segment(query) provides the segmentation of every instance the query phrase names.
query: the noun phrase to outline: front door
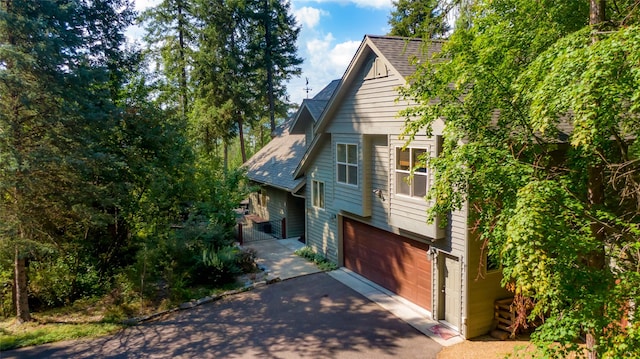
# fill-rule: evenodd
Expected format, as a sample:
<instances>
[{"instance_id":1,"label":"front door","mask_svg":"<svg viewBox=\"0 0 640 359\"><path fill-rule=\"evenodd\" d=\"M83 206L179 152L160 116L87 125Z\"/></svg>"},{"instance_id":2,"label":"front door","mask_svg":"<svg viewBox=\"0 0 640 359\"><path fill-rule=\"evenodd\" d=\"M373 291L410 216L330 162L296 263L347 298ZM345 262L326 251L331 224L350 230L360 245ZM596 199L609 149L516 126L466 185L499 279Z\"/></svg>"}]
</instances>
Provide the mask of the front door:
<instances>
[{"instance_id":1,"label":"front door","mask_svg":"<svg viewBox=\"0 0 640 359\"><path fill-rule=\"evenodd\" d=\"M440 303L440 319L444 319L446 323L454 327L454 329L459 329L460 324L461 302L461 284L460 263L457 258L445 255L441 255L442 263L440 274L440 284L441 288Z\"/></svg>"}]
</instances>

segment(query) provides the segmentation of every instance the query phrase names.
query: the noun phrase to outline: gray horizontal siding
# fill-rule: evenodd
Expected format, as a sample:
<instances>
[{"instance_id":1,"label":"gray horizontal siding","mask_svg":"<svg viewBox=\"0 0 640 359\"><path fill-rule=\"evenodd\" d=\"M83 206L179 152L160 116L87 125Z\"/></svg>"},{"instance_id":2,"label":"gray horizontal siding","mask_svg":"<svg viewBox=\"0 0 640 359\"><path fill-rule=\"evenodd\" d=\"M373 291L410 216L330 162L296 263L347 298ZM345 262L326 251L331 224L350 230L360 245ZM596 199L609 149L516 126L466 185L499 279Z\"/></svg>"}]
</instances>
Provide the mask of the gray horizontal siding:
<instances>
[{"instance_id":1,"label":"gray horizontal siding","mask_svg":"<svg viewBox=\"0 0 640 359\"><path fill-rule=\"evenodd\" d=\"M335 183L333 166L332 143L330 140L321 145L322 147L314 162L307 172L307 223L307 244L315 251L324 255L334 263L338 263L338 244L337 223L334 217L337 211L333 208L334 190L334 183ZM316 180L324 182L325 194L325 209L319 209L312 206L312 180Z\"/></svg>"},{"instance_id":2,"label":"gray horizontal siding","mask_svg":"<svg viewBox=\"0 0 640 359\"><path fill-rule=\"evenodd\" d=\"M387 136L383 135L375 135L373 136L368 136L364 142L367 143L363 156L365 164L367 161L371 166L368 176L370 185L363 195L369 199L371 204L371 217L357 217L357 220L380 229L390 231L394 231L389 224L389 202L388 181L389 171L388 164L389 160L387 140ZM382 199L372 191L379 188L382 192Z\"/></svg>"},{"instance_id":3,"label":"gray horizontal siding","mask_svg":"<svg viewBox=\"0 0 640 359\"><path fill-rule=\"evenodd\" d=\"M337 133L379 134L400 133L404 122L398 119L398 112L406 107L406 101L395 102L398 98L397 88L405 85L405 80L393 73L389 76L375 79L364 80L364 76L370 68L366 65L357 75L341 102L340 106L326 132Z\"/></svg>"},{"instance_id":4,"label":"gray horizontal siding","mask_svg":"<svg viewBox=\"0 0 640 359\"><path fill-rule=\"evenodd\" d=\"M280 220L286 216L287 192L278 189L268 188L267 192L268 196L267 201L268 215L265 219L272 221Z\"/></svg>"},{"instance_id":5,"label":"gray horizontal siding","mask_svg":"<svg viewBox=\"0 0 640 359\"><path fill-rule=\"evenodd\" d=\"M459 256L464 256L466 250L468 233L467 206L465 202L464 208L452 212L450 217L451 223L450 222L451 250L452 254Z\"/></svg>"},{"instance_id":6,"label":"gray horizontal siding","mask_svg":"<svg viewBox=\"0 0 640 359\"><path fill-rule=\"evenodd\" d=\"M285 217L286 201L287 192L271 187L265 186L260 192L252 193L250 196L250 211L255 214L264 219L272 221L275 220L279 220Z\"/></svg>"}]
</instances>

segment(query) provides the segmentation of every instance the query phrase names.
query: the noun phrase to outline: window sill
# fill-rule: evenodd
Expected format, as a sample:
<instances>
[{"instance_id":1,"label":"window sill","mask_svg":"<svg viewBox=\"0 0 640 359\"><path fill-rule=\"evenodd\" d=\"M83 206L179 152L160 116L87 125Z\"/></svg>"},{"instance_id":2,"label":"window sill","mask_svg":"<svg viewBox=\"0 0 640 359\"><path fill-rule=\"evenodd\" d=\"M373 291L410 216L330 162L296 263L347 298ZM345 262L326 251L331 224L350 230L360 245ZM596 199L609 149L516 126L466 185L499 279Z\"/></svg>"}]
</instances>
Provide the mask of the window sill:
<instances>
[{"instance_id":1,"label":"window sill","mask_svg":"<svg viewBox=\"0 0 640 359\"><path fill-rule=\"evenodd\" d=\"M415 197L407 195L402 194L394 193L392 198L404 201L408 201L417 203L421 203L425 205L428 205L428 201L423 197Z\"/></svg>"},{"instance_id":2,"label":"window sill","mask_svg":"<svg viewBox=\"0 0 640 359\"><path fill-rule=\"evenodd\" d=\"M339 185L352 188L358 189L360 187L356 184L352 184L336 181L336 185Z\"/></svg>"}]
</instances>

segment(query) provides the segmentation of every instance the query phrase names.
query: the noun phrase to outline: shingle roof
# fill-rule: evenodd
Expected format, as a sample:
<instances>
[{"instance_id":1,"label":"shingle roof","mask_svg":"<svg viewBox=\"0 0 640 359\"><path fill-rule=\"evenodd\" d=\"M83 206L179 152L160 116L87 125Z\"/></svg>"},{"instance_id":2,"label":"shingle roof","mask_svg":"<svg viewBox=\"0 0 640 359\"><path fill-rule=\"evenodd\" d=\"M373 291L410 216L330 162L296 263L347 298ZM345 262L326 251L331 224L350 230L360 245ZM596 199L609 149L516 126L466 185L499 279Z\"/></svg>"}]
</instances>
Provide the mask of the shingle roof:
<instances>
[{"instance_id":1,"label":"shingle roof","mask_svg":"<svg viewBox=\"0 0 640 359\"><path fill-rule=\"evenodd\" d=\"M322 113L328 102L328 100L317 100L313 99L311 100L305 100L304 102L308 108L315 122L318 118L319 118Z\"/></svg>"},{"instance_id":2,"label":"shingle roof","mask_svg":"<svg viewBox=\"0 0 640 359\"><path fill-rule=\"evenodd\" d=\"M301 104L299 109L295 116L295 118L291 125L290 132L296 134L303 133L319 119L333 94L338 87L341 80L337 79L332 81L311 99L304 99Z\"/></svg>"},{"instance_id":3,"label":"shingle roof","mask_svg":"<svg viewBox=\"0 0 640 359\"><path fill-rule=\"evenodd\" d=\"M379 51L390 63L405 79L416 71L416 66L411 64L414 58L421 59L432 59L435 54L441 51L444 42L440 40L433 40L427 43L420 39L409 38L389 36L379 36L367 35L367 37ZM424 51L426 47L426 54Z\"/></svg>"},{"instance_id":4,"label":"shingle roof","mask_svg":"<svg viewBox=\"0 0 640 359\"><path fill-rule=\"evenodd\" d=\"M311 99L304 99L300 106L301 108L306 106L310 113L313 118L314 123L318 119L326 107L330 99L337 88L341 80L337 79L332 81L319 92Z\"/></svg>"},{"instance_id":5,"label":"shingle roof","mask_svg":"<svg viewBox=\"0 0 640 359\"><path fill-rule=\"evenodd\" d=\"M248 178L256 182L265 184L288 191L296 191L302 185L302 179L294 179L293 173L306 150L304 134L297 135L289 133L289 126L291 125L292 119L279 126L276 131L277 135L266 145L249 159L244 165L247 170L247 174Z\"/></svg>"},{"instance_id":6,"label":"shingle roof","mask_svg":"<svg viewBox=\"0 0 640 359\"><path fill-rule=\"evenodd\" d=\"M304 183L303 179L294 179L293 175L306 150L306 134L291 133L290 128L297 119L298 113L276 129L274 138L243 165L247 170L247 176L253 181L292 192L297 191ZM318 119L341 80L334 80L311 99L304 99L302 105L306 105L314 120Z\"/></svg>"},{"instance_id":7,"label":"shingle roof","mask_svg":"<svg viewBox=\"0 0 640 359\"><path fill-rule=\"evenodd\" d=\"M335 91L339 84L341 80L340 79L336 79L332 81L313 97L313 100L321 100L328 101L331 97Z\"/></svg>"}]
</instances>

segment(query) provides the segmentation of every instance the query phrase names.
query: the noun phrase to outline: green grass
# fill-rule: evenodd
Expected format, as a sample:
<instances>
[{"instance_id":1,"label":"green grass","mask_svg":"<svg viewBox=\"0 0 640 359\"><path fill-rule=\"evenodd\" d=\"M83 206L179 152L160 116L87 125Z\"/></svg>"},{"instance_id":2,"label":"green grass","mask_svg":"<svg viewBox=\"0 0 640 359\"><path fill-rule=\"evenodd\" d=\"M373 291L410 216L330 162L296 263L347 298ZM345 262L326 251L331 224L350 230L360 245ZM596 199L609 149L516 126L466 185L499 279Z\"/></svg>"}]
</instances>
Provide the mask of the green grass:
<instances>
[{"instance_id":1,"label":"green grass","mask_svg":"<svg viewBox=\"0 0 640 359\"><path fill-rule=\"evenodd\" d=\"M13 321L0 322L0 351L66 340L90 337L96 337L114 333L123 327L123 325L111 323L103 323L99 322L91 323L40 323L34 322L21 325L16 325Z\"/></svg>"},{"instance_id":2,"label":"green grass","mask_svg":"<svg viewBox=\"0 0 640 359\"><path fill-rule=\"evenodd\" d=\"M302 247L304 248L299 249L294 252L295 254L304 258L314 263L320 270L325 271L331 271L337 269L337 265L329 261L322 255L318 253L314 252L312 248L308 246Z\"/></svg>"},{"instance_id":3,"label":"green grass","mask_svg":"<svg viewBox=\"0 0 640 359\"><path fill-rule=\"evenodd\" d=\"M239 283L229 283L216 288L199 287L185 289L183 298L171 301L166 299L158 303L147 301L142 303L138 300L132 302L115 305L106 298L85 299L77 301L71 305L31 314L35 318L33 322L17 325L15 319L0 320L0 351L60 341L84 338L92 338L112 334L126 326L121 323L128 318L149 314L175 307L180 303L192 299L198 299L206 296L217 295L241 287Z\"/></svg>"}]
</instances>

